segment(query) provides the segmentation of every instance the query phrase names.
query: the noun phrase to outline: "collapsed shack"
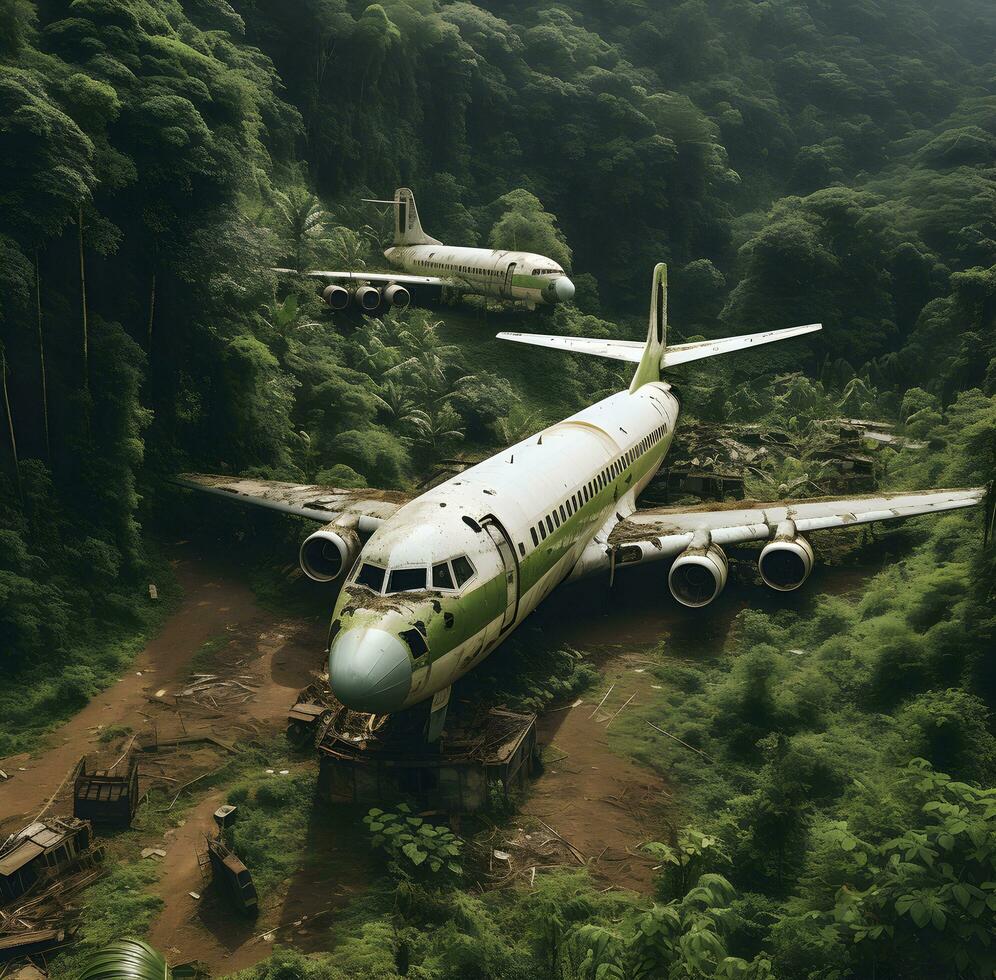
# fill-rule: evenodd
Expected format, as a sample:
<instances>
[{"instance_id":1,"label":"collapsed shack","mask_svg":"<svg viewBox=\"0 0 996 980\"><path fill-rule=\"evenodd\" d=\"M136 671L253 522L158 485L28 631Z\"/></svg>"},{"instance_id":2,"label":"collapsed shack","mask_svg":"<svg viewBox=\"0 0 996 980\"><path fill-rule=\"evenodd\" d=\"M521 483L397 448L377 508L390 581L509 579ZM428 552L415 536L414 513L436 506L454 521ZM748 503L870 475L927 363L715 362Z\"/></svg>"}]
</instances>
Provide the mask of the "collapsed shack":
<instances>
[{"instance_id":1,"label":"collapsed shack","mask_svg":"<svg viewBox=\"0 0 996 980\"><path fill-rule=\"evenodd\" d=\"M378 804L413 798L420 808L468 814L486 807L494 790L507 797L510 790L522 788L538 767L535 714L523 714L501 709L481 710L468 719L452 719L441 742L431 745L400 716L373 720L373 716L357 713L340 706L318 742L320 761L318 792L333 803Z\"/></svg>"},{"instance_id":2,"label":"collapsed shack","mask_svg":"<svg viewBox=\"0 0 996 980\"><path fill-rule=\"evenodd\" d=\"M64 944L75 931L79 908L75 903L75 896L100 876L102 851L94 846L89 823L68 817L37 821L7 840L0 849L0 961L40 956Z\"/></svg>"},{"instance_id":3,"label":"collapsed shack","mask_svg":"<svg viewBox=\"0 0 996 980\"><path fill-rule=\"evenodd\" d=\"M18 834L10 836L0 848L0 903L14 901L26 893L37 883L53 878L99 856L93 845L92 829L89 822L72 817L52 817L32 823Z\"/></svg>"},{"instance_id":4,"label":"collapsed shack","mask_svg":"<svg viewBox=\"0 0 996 980\"><path fill-rule=\"evenodd\" d=\"M87 820L96 825L125 828L130 826L138 805L138 762L135 756L129 756L127 771L125 775L113 775L111 770L95 770L88 772L86 767L87 759L85 754L77 764L73 775L74 791L74 817L83 820Z\"/></svg>"}]
</instances>

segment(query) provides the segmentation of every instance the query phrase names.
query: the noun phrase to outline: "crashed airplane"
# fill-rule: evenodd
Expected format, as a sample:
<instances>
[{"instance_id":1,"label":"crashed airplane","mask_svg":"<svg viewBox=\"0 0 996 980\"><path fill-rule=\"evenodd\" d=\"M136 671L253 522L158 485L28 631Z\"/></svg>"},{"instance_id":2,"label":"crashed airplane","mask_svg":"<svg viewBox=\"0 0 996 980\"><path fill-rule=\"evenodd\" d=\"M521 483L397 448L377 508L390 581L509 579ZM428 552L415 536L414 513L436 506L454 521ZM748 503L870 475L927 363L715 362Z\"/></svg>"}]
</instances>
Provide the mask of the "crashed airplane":
<instances>
[{"instance_id":1,"label":"crashed airplane","mask_svg":"<svg viewBox=\"0 0 996 980\"><path fill-rule=\"evenodd\" d=\"M691 361L801 336L822 328L816 324L735 337L668 346L666 335L666 266L654 269L648 336L645 342L504 333L502 339L633 362L637 365L630 387L528 438L419 495L364 489L350 490L194 474L179 478L184 486L315 520L324 524L301 544L300 563L311 579L327 583L346 576L334 609L329 638L329 674L332 691L345 705L363 712L389 713L433 697L431 732L440 730L451 684L476 666L561 583L601 571L609 584L616 567L672 559L667 580L674 599L688 607L705 607L723 591L729 567L723 547L764 541L757 561L762 580L774 590L793 591L806 581L816 561L808 532L971 507L984 500L985 487L676 508L637 509L637 498L662 464L674 434L681 406L661 372Z\"/></svg>"},{"instance_id":2,"label":"crashed airplane","mask_svg":"<svg viewBox=\"0 0 996 980\"><path fill-rule=\"evenodd\" d=\"M531 309L541 306L552 306L571 300L575 293L575 286L556 260L535 253L445 245L425 233L421 226L413 193L409 188L397 188L393 200L366 200L370 203L393 205L395 214L394 243L383 252L390 264L400 269L399 274L362 271L308 271L301 274L328 282L321 293L324 300L333 310L344 310L353 302L364 312L373 313L384 307L406 308L419 291L430 291L448 288L461 294L521 302ZM276 268L276 272L293 274L296 270Z\"/></svg>"}]
</instances>

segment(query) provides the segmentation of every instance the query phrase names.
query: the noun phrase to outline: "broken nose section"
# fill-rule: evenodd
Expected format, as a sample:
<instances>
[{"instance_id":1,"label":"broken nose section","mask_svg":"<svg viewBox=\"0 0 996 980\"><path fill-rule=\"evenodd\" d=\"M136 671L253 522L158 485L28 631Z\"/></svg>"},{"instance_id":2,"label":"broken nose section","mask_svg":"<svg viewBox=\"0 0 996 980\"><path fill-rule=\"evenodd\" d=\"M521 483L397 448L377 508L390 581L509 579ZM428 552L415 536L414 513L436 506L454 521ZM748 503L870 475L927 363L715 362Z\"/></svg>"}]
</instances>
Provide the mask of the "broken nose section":
<instances>
[{"instance_id":1,"label":"broken nose section","mask_svg":"<svg viewBox=\"0 0 996 980\"><path fill-rule=\"evenodd\" d=\"M350 629L336 636L330 651L329 664L330 686L335 696L348 707L358 711L372 713L386 713L399 709L403 704L411 687L412 673L407 646L397 637L386 631L375 628Z\"/></svg>"}]
</instances>

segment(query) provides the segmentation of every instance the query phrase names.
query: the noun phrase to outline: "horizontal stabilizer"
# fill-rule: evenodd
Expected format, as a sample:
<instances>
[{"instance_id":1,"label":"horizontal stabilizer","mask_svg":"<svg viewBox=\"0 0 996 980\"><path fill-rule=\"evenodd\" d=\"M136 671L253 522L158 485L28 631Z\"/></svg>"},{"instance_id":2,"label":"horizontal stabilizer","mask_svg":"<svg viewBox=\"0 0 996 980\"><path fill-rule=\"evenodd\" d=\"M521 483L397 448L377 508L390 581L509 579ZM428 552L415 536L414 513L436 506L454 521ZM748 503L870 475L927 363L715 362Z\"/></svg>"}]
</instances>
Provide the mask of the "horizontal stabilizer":
<instances>
[{"instance_id":1,"label":"horizontal stabilizer","mask_svg":"<svg viewBox=\"0 0 996 980\"><path fill-rule=\"evenodd\" d=\"M552 335L542 335L514 332L503 332L496 335L498 339L568 351L582 353L635 363L640 363L645 345L643 341L628 341Z\"/></svg>"},{"instance_id":2,"label":"horizontal stabilizer","mask_svg":"<svg viewBox=\"0 0 996 980\"><path fill-rule=\"evenodd\" d=\"M713 340L708 340L666 347L661 360L661 368L665 369L689 362L726 353L742 350L822 330L821 323ZM641 341L632 341L509 332L497 333L498 339L596 356L639 364L646 345Z\"/></svg>"},{"instance_id":3,"label":"horizontal stabilizer","mask_svg":"<svg viewBox=\"0 0 996 980\"><path fill-rule=\"evenodd\" d=\"M662 368L665 369L696 360L750 348L803 335L821 330L822 324L811 324L802 326L713 340L709 340L670 346L666 349L662 359Z\"/></svg>"}]
</instances>

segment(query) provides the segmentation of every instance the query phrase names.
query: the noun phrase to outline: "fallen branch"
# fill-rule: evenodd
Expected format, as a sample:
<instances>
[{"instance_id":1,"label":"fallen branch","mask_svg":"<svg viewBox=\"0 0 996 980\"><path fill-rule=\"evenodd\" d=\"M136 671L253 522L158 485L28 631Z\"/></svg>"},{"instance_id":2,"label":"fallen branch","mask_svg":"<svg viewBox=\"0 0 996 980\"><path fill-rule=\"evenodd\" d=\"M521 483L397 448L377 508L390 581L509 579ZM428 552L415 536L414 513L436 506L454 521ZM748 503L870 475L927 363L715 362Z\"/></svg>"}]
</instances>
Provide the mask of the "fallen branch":
<instances>
[{"instance_id":1,"label":"fallen branch","mask_svg":"<svg viewBox=\"0 0 996 980\"><path fill-rule=\"evenodd\" d=\"M545 828L568 847L578 861L582 865L587 863L587 856L578 848L560 834L553 828L540 818L537 818Z\"/></svg>"},{"instance_id":2,"label":"fallen branch","mask_svg":"<svg viewBox=\"0 0 996 980\"><path fill-rule=\"evenodd\" d=\"M589 720L595 716L606 700L611 693L614 688L615 684L613 683L589 717Z\"/></svg>"},{"instance_id":3,"label":"fallen branch","mask_svg":"<svg viewBox=\"0 0 996 980\"><path fill-rule=\"evenodd\" d=\"M611 723L616 717L635 697L635 693L630 696L630 698L611 716L606 724L607 729Z\"/></svg>"},{"instance_id":4,"label":"fallen branch","mask_svg":"<svg viewBox=\"0 0 996 980\"><path fill-rule=\"evenodd\" d=\"M715 763L714 759L704 752L690 745L679 738L668 732L658 726L647 720L647 724L655 730L674 740L683 746L698 754L711 763Z\"/></svg>"}]
</instances>

